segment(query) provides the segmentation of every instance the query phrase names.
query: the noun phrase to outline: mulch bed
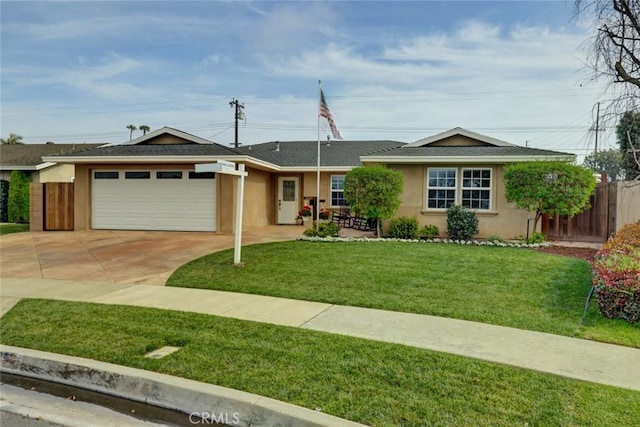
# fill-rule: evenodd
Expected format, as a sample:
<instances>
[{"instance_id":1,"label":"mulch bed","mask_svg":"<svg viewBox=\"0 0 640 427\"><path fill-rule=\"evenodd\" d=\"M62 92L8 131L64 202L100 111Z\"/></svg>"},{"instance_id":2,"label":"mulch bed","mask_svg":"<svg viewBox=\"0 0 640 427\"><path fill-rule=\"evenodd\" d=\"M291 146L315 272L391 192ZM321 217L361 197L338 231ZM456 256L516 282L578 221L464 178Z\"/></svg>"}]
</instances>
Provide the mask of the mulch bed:
<instances>
[{"instance_id":1,"label":"mulch bed","mask_svg":"<svg viewBox=\"0 0 640 427\"><path fill-rule=\"evenodd\" d=\"M588 248L571 247L559 246L552 246L550 247L539 248L533 249L542 252L567 256L587 260L588 262L592 262L597 251L596 249Z\"/></svg>"}]
</instances>

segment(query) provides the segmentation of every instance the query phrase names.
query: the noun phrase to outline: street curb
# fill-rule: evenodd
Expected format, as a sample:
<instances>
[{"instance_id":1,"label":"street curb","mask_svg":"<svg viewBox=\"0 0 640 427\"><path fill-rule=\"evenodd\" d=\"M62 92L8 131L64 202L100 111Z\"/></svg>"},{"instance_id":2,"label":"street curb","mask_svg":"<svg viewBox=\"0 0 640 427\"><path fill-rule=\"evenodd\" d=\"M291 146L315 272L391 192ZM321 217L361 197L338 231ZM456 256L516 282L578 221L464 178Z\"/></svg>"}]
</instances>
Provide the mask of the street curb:
<instances>
[{"instance_id":1,"label":"street curb","mask_svg":"<svg viewBox=\"0 0 640 427\"><path fill-rule=\"evenodd\" d=\"M363 426L357 423L326 414L261 396L237 390L163 374L82 358L5 345L0 345L0 372L7 373L64 384L156 406L184 413L187 420L194 424L204 424L215 419L224 424L236 426L289 426L314 427Z\"/></svg>"}]
</instances>

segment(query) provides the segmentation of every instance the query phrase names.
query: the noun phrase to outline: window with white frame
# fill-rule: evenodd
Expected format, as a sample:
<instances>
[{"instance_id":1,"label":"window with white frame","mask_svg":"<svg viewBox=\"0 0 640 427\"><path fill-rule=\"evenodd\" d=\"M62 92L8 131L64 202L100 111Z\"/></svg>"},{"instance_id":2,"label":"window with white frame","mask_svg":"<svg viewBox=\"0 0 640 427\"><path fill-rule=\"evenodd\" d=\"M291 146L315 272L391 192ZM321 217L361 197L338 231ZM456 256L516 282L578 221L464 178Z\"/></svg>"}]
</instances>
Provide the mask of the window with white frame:
<instances>
[{"instance_id":1,"label":"window with white frame","mask_svg":"<svg viewBox=\"0 0 640 427\"><path fill-rule=\"evenodd\" d=\"M428 175L427 198L427 207L431 209L445 209L455 204L456 198L456 168L428 168Z\"/></svg>"},{"instance_id":2,"label":"window with white frame","mask_svg":"<svg viewBox=\"0 0 640 427\"><path fill-rule=\"evenodd\" d=\"M461 205L467 208L481 210L491 210L491 169L462 169L461 201Z\"/></svg>"},{"instance_id":3,"label":"window with white frame","mask_svg":"<svg viewBox=\"0 0 640 427\"><path fill-rule=\"evenodd\" d=\"M344 185L345 175L331 175L331 206L345 206L346 202L344 198Z\"/></svg>"},{"instance_id":4,"label":"window with white frame","mask_svg":"<svg viewBox=\"0 0 640 427\"><path fill-rule=\"evenodd\" d=\"M491 210L492 188L492 168L427 168L427 209L446 209L453 205L461 205L472 210Z\"/></svg>"}]
</instances>

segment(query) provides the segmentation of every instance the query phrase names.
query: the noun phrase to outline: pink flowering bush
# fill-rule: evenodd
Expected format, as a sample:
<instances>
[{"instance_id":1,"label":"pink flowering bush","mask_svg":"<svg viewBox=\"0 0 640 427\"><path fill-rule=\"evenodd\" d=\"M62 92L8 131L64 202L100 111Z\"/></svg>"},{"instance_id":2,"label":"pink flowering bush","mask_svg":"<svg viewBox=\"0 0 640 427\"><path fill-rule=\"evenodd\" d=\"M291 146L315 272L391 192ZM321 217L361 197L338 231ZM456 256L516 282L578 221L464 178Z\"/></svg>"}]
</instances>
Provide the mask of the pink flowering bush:
<instances>
[{"instance_id":1,"label":"pink flowering bush","mask_svg":"<svg viewBox=\"0 0 640 427\"><path fill-rule=\"evenodd\" d=\"M604 244L602 248L596 255L593 265L593 286L601 313L608 318L620 318L632 322L640 322L640 221L625 226Z\"/></svg>"}]
</instances>

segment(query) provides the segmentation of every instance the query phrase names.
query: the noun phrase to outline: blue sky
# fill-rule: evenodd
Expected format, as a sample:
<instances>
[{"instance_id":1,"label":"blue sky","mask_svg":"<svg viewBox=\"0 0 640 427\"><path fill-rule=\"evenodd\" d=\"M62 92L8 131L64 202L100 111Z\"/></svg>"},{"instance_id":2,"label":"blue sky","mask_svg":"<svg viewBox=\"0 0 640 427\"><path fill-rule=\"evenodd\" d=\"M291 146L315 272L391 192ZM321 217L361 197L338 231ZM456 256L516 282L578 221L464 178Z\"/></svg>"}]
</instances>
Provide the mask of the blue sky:
<instances>
[{"instance_id":1,"label":"blue sky","mask_svg":"<svg viewBox=\"0 0 640 427\"><path fill-rule=\"evenodd\" d=\"M320 2L298 1L112 1L22 2L1 1L1 134L5 138L11 131L22 135L26 143L59 142L125 142L130 138L126 125L171 126L225 145L233 143L233 113L229 103L235 97L245 104L246 121L240 123L240 142L248 144L277 140L312 140L316 139L317 83L320 79L330 107L345 139L389 139L410 142L458 126L521 145L572 152L581 155L593 149L594 104L605 95L584 70L580 45L590 36L589 24L572 20L573 1L447 1L342 1ZM614 146L612 128L600 134L601 147ZM323 127L322 138L329 132Z\"/></svg>"}]
</instances>

